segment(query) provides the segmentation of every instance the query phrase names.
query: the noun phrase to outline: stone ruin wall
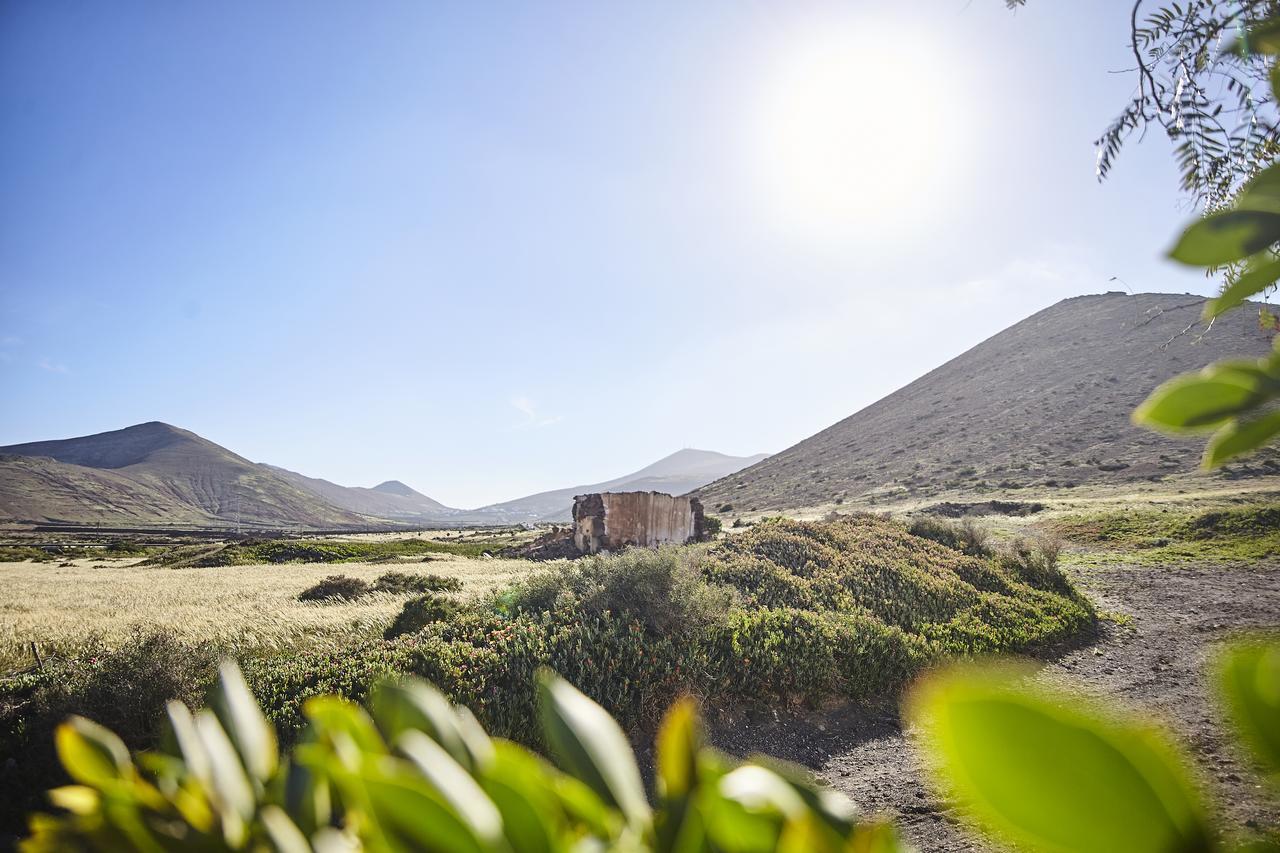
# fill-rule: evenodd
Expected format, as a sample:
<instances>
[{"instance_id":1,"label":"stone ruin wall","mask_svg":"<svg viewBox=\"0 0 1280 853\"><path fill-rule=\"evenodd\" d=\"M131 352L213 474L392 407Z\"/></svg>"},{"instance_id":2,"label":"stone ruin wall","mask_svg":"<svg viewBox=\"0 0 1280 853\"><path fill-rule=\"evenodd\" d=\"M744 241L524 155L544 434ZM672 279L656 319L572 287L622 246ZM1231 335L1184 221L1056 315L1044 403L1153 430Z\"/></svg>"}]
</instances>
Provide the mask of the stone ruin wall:
<instances>
[{"instance_id":1,"label":"stone ruin wall","mask_svg":"<svg viewBox=\"0 0 1280 853\"><path fill-rule=\"evenodd\" d=\"M621 492L589 494L575 497L573 512L575 545L580 553L595 553L601 550L615 550L628 546L651 547L669 543L680 544L705 538L705 525L701 503L695 498L677 497L657 492Z\"/></svg>"}]
</instances>

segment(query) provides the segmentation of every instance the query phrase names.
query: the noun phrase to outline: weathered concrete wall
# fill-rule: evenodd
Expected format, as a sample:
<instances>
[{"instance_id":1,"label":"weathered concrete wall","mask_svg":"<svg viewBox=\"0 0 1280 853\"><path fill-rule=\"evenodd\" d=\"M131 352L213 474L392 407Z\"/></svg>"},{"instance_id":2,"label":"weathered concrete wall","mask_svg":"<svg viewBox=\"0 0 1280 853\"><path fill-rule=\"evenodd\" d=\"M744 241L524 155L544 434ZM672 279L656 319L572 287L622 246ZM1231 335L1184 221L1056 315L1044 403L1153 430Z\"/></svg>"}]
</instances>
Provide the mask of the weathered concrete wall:
<instances>
[{"instance_id":1,"label":"weathered concrete wall","mask_svg":"<svg viewBox=\"0 0 1280 853\"><path fill-rule=\"evenodd\" d=\"M629 546L652 547L662 544L695 541L704 537L702 506L696 498L679 498L659 492L620 492L591 494L576 497L573 510L575 544L581 553L595 553L601 550L614 550Z\"/></svg>"}]
</instances>

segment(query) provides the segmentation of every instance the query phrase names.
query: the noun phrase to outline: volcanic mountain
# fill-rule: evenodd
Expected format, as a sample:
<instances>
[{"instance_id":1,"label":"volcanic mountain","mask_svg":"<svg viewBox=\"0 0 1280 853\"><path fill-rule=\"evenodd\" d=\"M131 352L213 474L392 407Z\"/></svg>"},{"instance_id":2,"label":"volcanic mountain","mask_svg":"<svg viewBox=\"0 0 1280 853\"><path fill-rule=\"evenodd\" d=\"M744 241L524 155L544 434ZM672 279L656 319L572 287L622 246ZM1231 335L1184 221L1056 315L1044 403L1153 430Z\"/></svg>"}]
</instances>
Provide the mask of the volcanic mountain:
<instances>
[{"instance_id":1,"label":"volcanic mountain","mask_svg":"<svg viewBox=\"0 0 1280 853\"><path fill-rule=\"evenodd\" d=\"M368 525L370 520L352 511L335 505L273 472L189 431L158 422L152 422L83 437L0 447L0 515L14 520L117 524L296 526L317 528Z\"/></svg>"},{"instance_id":2,"label":"volcanic mountain","mask_svg":"<svg viewBox=\"0 0 1280 853\"><path fill-rule=\"evenodd\" d=\"M1260 329L1255 305L1222 315L1208 330L1197 323L1206 300L1192 295L1110 293L1066 299L1008 328L879 401L762 462L703 487L698 493L710 511L743 512L819 507L852 498L917 499L947 491L1074 487L1079 485L1146 481L1196 469L1204 438L1171 438L1130 425L1129 413L1163 380L1222 358L1263 356L1271 345L1270 334ZM1268 449L1240 467L1235 474L1280 474L1280 454Z\"/></svg>"}]
</instances>

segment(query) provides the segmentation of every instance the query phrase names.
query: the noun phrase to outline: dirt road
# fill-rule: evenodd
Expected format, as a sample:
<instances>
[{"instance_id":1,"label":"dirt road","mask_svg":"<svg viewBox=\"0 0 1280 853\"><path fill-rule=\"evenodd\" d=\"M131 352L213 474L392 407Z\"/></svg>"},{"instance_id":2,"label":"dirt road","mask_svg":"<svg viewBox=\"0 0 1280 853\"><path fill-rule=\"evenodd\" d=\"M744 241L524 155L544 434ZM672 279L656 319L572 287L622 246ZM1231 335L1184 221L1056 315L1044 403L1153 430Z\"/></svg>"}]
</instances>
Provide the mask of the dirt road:
<instances>
[{"instance_id":1,"label":"dirt road","mask_svg":"<svg viewBox=\"0 0 1280 853\"><path fill-rule=\"evenodd\" d=\"M1252 826L1280 826L1280 806L1267 798L1250 769L1225 738L1220 715L1205 669L1215 644L1243 629L1280 626L1280 564L1269 563L1245 568L1112 568L1082 571L1076 579L1093 596L1100 610L1125 615L1124 625L1106 621L1097 640L1047 664L1040 678L1148 710L1174 731L1196 761L1206 788L1230 831L1248 832ZM894 708L879 713L846 709L751 720L719 728L713 737L728 750L741 754L757 751L788 758L811 768L828 783L851 796L865 812L890 813L920 851L970 851L991 849L977 841L946 802L940 801L926 784L921 762L909 733L904 735Z\"/></svg>"}]
</instances>

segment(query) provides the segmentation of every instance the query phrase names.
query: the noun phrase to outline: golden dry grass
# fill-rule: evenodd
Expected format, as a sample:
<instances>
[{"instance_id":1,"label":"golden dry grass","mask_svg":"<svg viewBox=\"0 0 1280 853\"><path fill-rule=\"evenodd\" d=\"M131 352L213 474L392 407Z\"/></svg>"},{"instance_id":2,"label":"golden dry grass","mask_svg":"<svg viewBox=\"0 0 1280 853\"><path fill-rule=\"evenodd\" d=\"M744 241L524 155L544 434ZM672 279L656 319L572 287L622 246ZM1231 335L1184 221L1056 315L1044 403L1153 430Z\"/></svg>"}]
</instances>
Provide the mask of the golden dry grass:
<instances>
[{"instance_id":1,"label":"golden dry grass","mask_svg":"<svg viewBox=\"0 0 1280 853\"><path fill-rule=\"evenodd\" d=\"M185 639L209 642L235 649L292 647L339 636L379 634L399 610L406 596L378 594L347 603L304 603L296 600L297 594L327 575L343 574L371 581L388 570L439 574L463 580L463 597L475 596L528 574L537 564L518 560L477 559L443 556L426 562L262 565L176 569L136 566L137 560L75 560L66 568L53 563L0 563L0 671L31 664L30 642L55 651L97 636L110 643L126 636L136 626L171 628Z\"/></svg>"}]
</instances>

